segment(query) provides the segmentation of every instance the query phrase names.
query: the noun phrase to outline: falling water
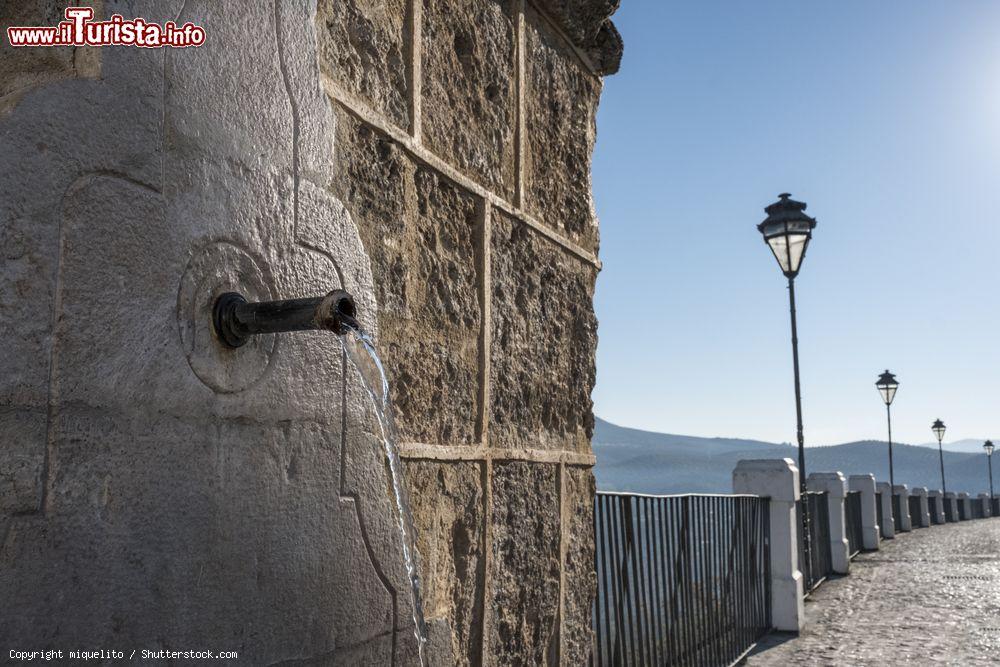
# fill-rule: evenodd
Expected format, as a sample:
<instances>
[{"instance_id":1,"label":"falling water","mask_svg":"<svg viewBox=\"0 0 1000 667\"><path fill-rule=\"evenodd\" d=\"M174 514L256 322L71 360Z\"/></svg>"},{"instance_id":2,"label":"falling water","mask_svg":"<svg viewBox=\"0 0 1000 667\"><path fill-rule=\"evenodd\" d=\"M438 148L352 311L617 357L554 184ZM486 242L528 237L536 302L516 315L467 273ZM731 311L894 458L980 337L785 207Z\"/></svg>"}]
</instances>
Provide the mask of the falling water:
<instances>
[{"instance_id":1,"label":"falling water","mask_svg":"<svg viewBox=\"0 0 1000 667\"><path fill-rule=\"evenodd\" d=\"M425 664L424 648L426 641L426 629L421 600L419 575L416 563L416 536L407 492L403 482L401 461L398 449L398 441L389 394L389 385L385 370L370 335L362 330L348 327L347 333L339 338L350 361L360 374L377 416L381 432L384 451L388 463L400 527L405 565L410 581L412 592L412 611L421 666Z\"/></svg>"}]
</instances>

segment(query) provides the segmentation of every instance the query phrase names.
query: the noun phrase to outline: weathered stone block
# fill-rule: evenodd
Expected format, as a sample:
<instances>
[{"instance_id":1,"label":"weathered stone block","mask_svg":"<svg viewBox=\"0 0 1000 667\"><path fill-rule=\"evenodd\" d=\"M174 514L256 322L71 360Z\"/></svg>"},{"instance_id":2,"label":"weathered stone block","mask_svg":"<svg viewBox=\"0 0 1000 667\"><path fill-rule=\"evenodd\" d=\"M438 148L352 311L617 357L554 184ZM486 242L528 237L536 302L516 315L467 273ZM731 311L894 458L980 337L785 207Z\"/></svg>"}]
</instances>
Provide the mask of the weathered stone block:
<instances>
[{"instance_id":1,"label":"weathered stone block","mask_svg":"<svg viewBox=\"0 0 1000 667\"><path fill-rule=\"evenodd\" d=\"M422 572L423 609L429 624L438 619L446 620L451 629L451 665L481 665L483 581L485 563L483 545L484 514L481 463L444 463L424 461L408 461L405 469L417 534Z\"/></svg>"},{"instance_id":2,"label":"weathered stone block","mask_svg":"<svg viewBox=\"0 0 1000 667\"><path fill-rule=\"evenodd\" d=\"M39 508L42 494L44 463L47 413L41 409L10 408L5 406L0 408L0 481L0 516L33 511Z\"/></svg>"},{"instance_id":3,"label":"weathered stone block","mask_svg":"<svg viewBox=\"0 0 1000 667\"><path fill-rule=\"evenodd\" d=\"M98 76L100 68L99 47L24 48L11 47L5 35L0 41L0 113L14 106L21 95L30 90L62 79ZM64 14L66 3L49 0L36 0L5 3L2 11L3 26L54 26L65 19ZM86 5L94 8L96 17L101 17L103 1Z\"/></svg>"},{"instance_id":4,"label":"weathered stone block","mask_svg":"<svg viewBox=\"0 0 1000 667\"><path fill-rule=\"evenodd\" d=\"M534 447L589 452L593 423L591 392L594 384L597 325L592 300L596 269L524 224L498 211L493 211L491 255L492 307L490 444L497 447Z\"/></svg>"},{"instance_id":5,"label":"weathered stone block","mask_svg":"<svg viewBox=\"0 0 1000 667\"><path fill-rule=\"evenodd\" d=\"M494 463L491 508L493 529L491 590L490 665L530 665L553 664L558 653L559 632L558 627L560 564L560 515L556 465L519 462Z\"/></svg>"},{"instance_id":6,"label":"weathered stone block","mask_svg":"<svg viewBox=\"0 0 1000 667\"><path fill-rule=\"evenodd\" d=\"M476 427L479 408L479 360L481 313L478 292L477 267L480 263L481 209L476 199L426 166L413 161L397 144L345 112L339 116L337 135L338 165L340 172L333 185L354 219L371 260L379 312L379 345L391 379L397 423L403 440L435 444L470 444L478 441Z\"/></svg>"},{"instance_id":7,"label":"weathered stone block","mask_svg":"<svg viewBox=\"0 0 1000 667\"><path fill-rule=\"evenodd\" d=\"M597 222L592 203L590 165L596 134L596 113L601 87L601 81L589 73L573 54L569 46L530 5L526 10L526 68L525 105L526 143L524 175L528 210L550 226L586 249L596 252L598 241Z\"/></svg>"},{"instance_id":8,"label":"weathered stone block","mask_svg":"<svg viewBox=\"0 0 1000 667\"><path fill-rule=\"evenodd\" d=\"M426 0L423 9L422 87L423 141L436 153L482 184L508 199L513 199L515 177L516 76L514 19L510 0Z\"/></svg>"},{"instance_id":9,"label":"weathered stone block","mask_svg":"<svg viewBox=\"0 0 1000 667\"><path fill-rule=\"evenodd\" d=\"M620 34L608 18L617 10L620 0L536 0L535 4L556 20L575 45L587 55L589 63L597 74L602 75L612 74L618 71L623 51L623 44Z\"/></svg>"},{"instance_id":10,"label":"weathered stone block","mask_svg":"<svg viewBox=\"0 0 1000 667\"><path fill-rule=\"evenodd\" d=\"M365 102L401 128L409 127L409 114L406 54L406 32L407 0L320 0L317 9L318 46L321 72L334 81L350 94Z\"/></svg>"},{"instance_id":11,"label":"weathered stone block","mask_svg":"<svg viewBox=\"0 0 1000 667\"><path fill-rule=\"evenodd\" d=\"M591 619L592 604L596 594L596 574L594 568L594 529L593 522L595 482L591 468L565 467L565 488L568 519L564 527L566 539L563 602L564 606L563 627L564 633L562 663L568 665L581 665L588 664L593 644L593 635Z\"/></svg>"}]
</instances>

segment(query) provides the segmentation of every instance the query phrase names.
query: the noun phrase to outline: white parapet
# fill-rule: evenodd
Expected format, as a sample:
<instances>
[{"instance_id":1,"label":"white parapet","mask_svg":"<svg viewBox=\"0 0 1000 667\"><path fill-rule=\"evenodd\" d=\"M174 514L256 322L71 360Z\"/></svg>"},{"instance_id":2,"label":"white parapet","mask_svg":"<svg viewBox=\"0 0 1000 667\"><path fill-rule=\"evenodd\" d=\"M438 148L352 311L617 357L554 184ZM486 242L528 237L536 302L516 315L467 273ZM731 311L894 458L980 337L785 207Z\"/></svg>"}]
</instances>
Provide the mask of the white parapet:
<instances>
[{"instance_id":1,"label":"white parapet","mask_svg":"<svg viewBox=\"0 0 1000 667\"><path fill-rule=\"evenodd\" d=\"M912 530L912 524L909 512L909 488L904 484L893 486L894 494L899 496L900 526L901 531L908 532Z\"/></svg>"},{"instance_id":2,"label":"white parapet","mask_svg":"<svg viewBox=\"0 0 1000 667\"><path fill-rule=\"evenodd\" d=\"M928 498L928 490L924 487L915 487L911 490L911 494L920 498L919 506L920 508L919 515L915 517L911 516L911 520L915 527L929 527L931 524L931 519L929 511Z\"/></svg>"},{"instance_id":3,"label":"white parapet","mask_svg":"<svg viewBox=\"0 0 1000 667\"><path fill-rule=\"evenodd\" d=\"M881 497L882 511L882 516L881 533L883 538L889 539L893 539L895 535L895 530L893 518L892 499L892 486L887 482L877 482L876 486L877 490Z\"/></svg>"},{"instance_id":4,"label":"white parapet","mask_svg":"<svg viewBox=\"0 0 1000 667\"><path fill-rule=\"evenodd\" d=\"M980 493L978 496L977 502L981 503L982 509L982 516L986 518L991 516L990 497L988 493Z\"/></svg>"},{"instance_id":5,"label":"white parapet","mask_svg":"<svg viewBox=\"0 0 1000 667\"><path fill-rule=\"evenodd\" d=\"M874 475L868 474L864 475L850 475L849 480L849 490L854 491L861 491L861 499L863 542L863 548L867 550L875 550L879 548L880 538L880 528L877 521L876 496L876 487Z\"/></svg>"},{"instance_id":6,"label":"white parapet","mask_svg":"<svg viewBox=\"0 0 1000 667\"><path fill-rule=\"evenodd\" d=\"M807 482L808 491L827 493L827 500L829 520L829 539L831 551L831 566L834 572L840 574L848 574L850 567L850 551L846 531L845 503L847 491L847 483L843 474L839 472L833 472L825 473L810 473Z\"/></svg>"},{"instance_id":7,"label":"white parapet","mask_svg":"<svg viewBox=\"0 0 1000 667\"><path fill-rule=\"evenodd\" d=\"M741 460L733 472L733 492L739 494L749 494L768 497L770 509L770 534L772 622L776 630L796 632L801 630L804 618L803 593L803 576L798 567L798 526L796 503L800 497L799 470L790 458L765 460Z\"/></svg>"},{"instance_id":8,"label":"white parapet","mask_svg":"<svg viewBox=\"0 0 1000 667\"><path fill-rule=\"evenodd\" d=\"M945 503L950 507L951 519L952 522L957 522L960 520L957 495L953 492L948 492L944 494L945 496Z\"/></svg>"},{"instance_id":9,"label":"white parapet","mask_svg":"<svg viewBox=\"0 0 1000 667\"><path fill-rule=\"evenodd\" d=\"M929 502L932 506L931 511L932 516L936 515L936 523L941 524L945 523L945 517L944 504L945 500L941 491L936 489L928 490Z\"/></svg>"},{"instance_id":10,"label":"white parapet","mask_svg":"<svg viewBox=\"0 0 1000 667\"><path fill-rule=\"evenodd\" d=\"M960 492L957 497L960 508L960 517L966 520L972 519L972 513L971 500L969 494L965 492Z\"/></svg>"}]
</instances>

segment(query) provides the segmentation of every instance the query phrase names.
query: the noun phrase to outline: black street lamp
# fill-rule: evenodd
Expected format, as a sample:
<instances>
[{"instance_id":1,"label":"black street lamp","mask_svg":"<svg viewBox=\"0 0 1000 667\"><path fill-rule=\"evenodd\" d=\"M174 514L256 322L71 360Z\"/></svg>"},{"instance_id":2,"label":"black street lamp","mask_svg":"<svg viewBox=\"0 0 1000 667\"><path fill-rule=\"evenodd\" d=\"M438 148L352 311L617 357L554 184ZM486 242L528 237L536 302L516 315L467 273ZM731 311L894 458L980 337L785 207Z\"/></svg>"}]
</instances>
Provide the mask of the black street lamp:
<instances>
[{"instance_id":1,"label":"black street lamp","mask_svg":"<svg viewBox=\"0 0 1000 667\"><path fill-rule=\"evenodd\" d=\"M945 476L943 461L943 452L942 443L946 428L945 424L938 418L932 425L932 429L939 443L939 454L942 485L942 497L946 493Z\"/></svg>"},{"instance_id":2,"label":"black street lamp","mask_svg":"<svg viewBox=\"0 0 1000 667\"><path fill-rule=\"evenodd\" d=\"M804 214L806 203L792 200L790 193L779 194L779 201L766 207L767 218L756 227L772 251L782 272L788 281L791 327L791 341L792 345L799 467L803 514L803 533L805 548L805 561L809 563L809 528L808 503L805 497L807 491L798 349L794 280L798 273L817 221Z\"/></svg>"},{"instance_id":3,"label":"black street lamp","mask_svg":"<svg viewBox=\"0 0 1000 667\"><path fill-rule=\"evenodd\" d=\"M757 226L765 241L772 250L781 270L788 280L790 306L792 350L797 422L797 434L801 490L806 491L803 427L802 419L794 281L798 273L812 234L812 230L817 224L816 220L802 213L808 205L790 199L790 194L784 193L779 196L779 201L765 208L768 217Z\"/></svg>"},{"instance_id":4,"label":"black street lamp","mask_svg":"<svg viewBox=\"0 0 1000 667\"><path fill-rule=\"evenodd\" d=\"M887 411L888 435L889 466L890 472L890 485L894 488L894 480L892 446L891 415L891 404L898 388L898 382L893 374L886 370L877 380L876 385L886 405Z\"/></svg>"},{"instance_id":5,"label":"black street lamp","mask_svg":"<svg viewBox=\"0 0 1000 667\"><path fill-rule=\"evenodd\" d=\"M986 451L988 458L988 463L990 486L990 491L991 505L994 495L993 486L992 463L992 454L994 450L994 444L988 439L984 444L984 450Z\"/></svg>"}]
</instances>

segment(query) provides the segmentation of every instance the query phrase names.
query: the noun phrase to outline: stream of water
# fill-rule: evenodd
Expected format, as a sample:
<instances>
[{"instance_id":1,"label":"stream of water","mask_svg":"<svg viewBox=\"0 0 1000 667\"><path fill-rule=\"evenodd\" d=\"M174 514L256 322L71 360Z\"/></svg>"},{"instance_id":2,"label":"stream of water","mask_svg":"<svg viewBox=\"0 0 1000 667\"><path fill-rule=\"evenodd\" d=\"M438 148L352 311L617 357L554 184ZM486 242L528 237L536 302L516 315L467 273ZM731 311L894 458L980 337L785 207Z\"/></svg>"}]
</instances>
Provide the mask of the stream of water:
<instances>
[{"instance_id":1,"label":"stream of water","mask_svg":"<svg viewBox=\"0 0 1000 667\"><path fill-rule=\"evenodd\" d=\"M362 330L349 328L347 333L339 338L348 358L360 374L375 411L379 423L384 451L391 479L401 535L404 560L411 587L412 608L414 631L418 644L420 664L426 665L424 651L426 640L426 627L422 606L419 575L416 562L417 551L415 530L407 491L404 485L401 460L398 449L398 440L389 393L388 378L371 336Z\"/></svg>"}]
</instances>

